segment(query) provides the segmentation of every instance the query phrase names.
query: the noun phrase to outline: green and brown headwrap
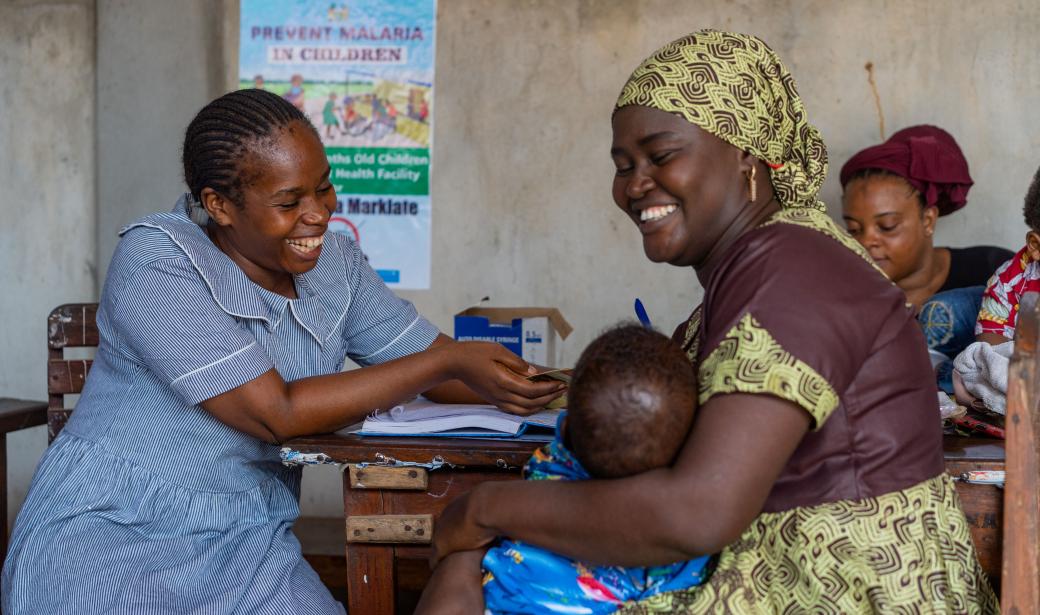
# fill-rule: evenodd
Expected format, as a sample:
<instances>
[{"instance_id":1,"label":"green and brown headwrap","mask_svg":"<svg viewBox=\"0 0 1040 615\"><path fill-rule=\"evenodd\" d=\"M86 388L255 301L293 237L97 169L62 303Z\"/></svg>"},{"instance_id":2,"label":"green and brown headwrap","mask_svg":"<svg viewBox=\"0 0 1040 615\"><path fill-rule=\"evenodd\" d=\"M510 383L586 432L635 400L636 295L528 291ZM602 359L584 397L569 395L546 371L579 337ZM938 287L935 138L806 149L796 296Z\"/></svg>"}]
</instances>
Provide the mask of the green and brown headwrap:
<instances>
[{"instance_id":1,"label":"green and brown headwrap","mask_svg":"<svg viewBox=\"0 0 1040 615\"><path fill-rule=\"evenodd\" d=\"M811 208L824 211L826 207L816 198L827 172L827 150L818 131L808 120L792 76L775 52L762 39L744 34L702 30L669 43L645 60L632 74L619 96L616 106L641 105L680 115L690 122L764 161L771 169L771 181L777 198L783 208Z\"/></svg>"}]
</instances>

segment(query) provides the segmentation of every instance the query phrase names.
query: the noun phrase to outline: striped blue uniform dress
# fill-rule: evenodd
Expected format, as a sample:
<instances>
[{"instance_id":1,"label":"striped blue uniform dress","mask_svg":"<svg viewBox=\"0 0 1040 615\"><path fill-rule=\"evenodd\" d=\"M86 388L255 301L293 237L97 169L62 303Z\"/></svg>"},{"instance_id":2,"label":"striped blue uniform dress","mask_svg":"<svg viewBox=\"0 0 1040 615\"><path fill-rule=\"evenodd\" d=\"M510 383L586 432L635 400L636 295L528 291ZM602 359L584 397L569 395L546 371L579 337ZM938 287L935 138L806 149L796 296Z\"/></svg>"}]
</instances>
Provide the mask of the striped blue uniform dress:
<instances>
[{"instance_id":1,"label":"striped blue uniform dress","mask_svg":"<svg viewBox=\"0 0 1040 615\"><path fill-rule=\"evenodd\" d=\"M243 384L275 367L286 381L340 371L347 355L362 365L380 363L428 348L438 334L437 329L387 289L352 241L328 232L316 268L295 278L298 299L291 300L256 286L188 217L183 197L172 212L145 217L127 227L113 257L97 314L101 343L82 395L67 426L43 456L17 521L3 572L3 613L250 614L340 614L344 612L301 556L300 545L290 529L298 514L300 471L280 465L279 448L224 425L197 404Z\"/></svg>"}]
</instances>

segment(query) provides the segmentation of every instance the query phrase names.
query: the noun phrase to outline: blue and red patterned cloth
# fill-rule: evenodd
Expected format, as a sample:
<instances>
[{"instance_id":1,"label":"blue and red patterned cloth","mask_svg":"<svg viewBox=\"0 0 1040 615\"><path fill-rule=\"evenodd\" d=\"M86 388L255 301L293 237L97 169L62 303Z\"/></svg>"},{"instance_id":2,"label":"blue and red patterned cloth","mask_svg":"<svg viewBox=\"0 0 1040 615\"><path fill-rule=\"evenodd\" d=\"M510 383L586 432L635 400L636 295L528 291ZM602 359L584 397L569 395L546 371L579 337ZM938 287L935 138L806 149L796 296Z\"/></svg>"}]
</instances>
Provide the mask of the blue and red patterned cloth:
<instances>
[{"instance_id":1,"label":"blue and red patterned cloth","mask_svg":"<svg viewBox=\"0 0 1040 615\"><path fill-rule=\"evenodd\" d=\"M595 566L575 561L522 542L502 540L489 550L483 560L483 586L486 611L493 614L522 613L535 615L563 613L590 614L613 613L626 603L639 601L661 593L685 589L703 583L709 572L707 568L712 556L703 556L690 561L661 566L641 567ZM524 468L524 477L528 480L587 480L591 477L569 450L564 447L558 426L556 439L533 455Z\"/></svg>"}]
</instances>

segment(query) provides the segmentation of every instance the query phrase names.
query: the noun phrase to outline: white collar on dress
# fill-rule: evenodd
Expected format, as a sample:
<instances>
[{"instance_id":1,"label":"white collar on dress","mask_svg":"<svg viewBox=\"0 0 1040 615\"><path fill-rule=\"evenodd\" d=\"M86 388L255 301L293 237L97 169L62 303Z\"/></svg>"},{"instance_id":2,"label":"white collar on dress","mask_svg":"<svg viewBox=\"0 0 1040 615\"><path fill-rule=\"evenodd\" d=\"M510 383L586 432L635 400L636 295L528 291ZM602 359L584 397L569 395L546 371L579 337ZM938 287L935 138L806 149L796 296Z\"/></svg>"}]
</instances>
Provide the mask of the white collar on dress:
<instances>
[{"instance_id":1,"label":"white collar on dress","mask_svg":"<svg viewBox=\"0 0 1040 615\"><path fill-rule=\"evenodd\" d=\"M120 229L119 236L139 227L150 227L164 232L184 253L207 285L214 300L223 311L235 317L263 320L270 330L278 325L285 313L289 311L320 345L332 334L333 324L339 322L349 303L349 290L345 290L346 295L328 291L337 287L348 289L345 264L341 250L329 250L334 247L339 248L337 236L330 231L326 231L324 246L315 268L295 278L299 299L291 301L287 298L262 288L250 280L238 266L210 240L204 229L189 217L189 198L186 193L180 197L171 212L147 215ZM328 314L336 314L334 321L329 319Z\"/></svg>"}]
</instances>

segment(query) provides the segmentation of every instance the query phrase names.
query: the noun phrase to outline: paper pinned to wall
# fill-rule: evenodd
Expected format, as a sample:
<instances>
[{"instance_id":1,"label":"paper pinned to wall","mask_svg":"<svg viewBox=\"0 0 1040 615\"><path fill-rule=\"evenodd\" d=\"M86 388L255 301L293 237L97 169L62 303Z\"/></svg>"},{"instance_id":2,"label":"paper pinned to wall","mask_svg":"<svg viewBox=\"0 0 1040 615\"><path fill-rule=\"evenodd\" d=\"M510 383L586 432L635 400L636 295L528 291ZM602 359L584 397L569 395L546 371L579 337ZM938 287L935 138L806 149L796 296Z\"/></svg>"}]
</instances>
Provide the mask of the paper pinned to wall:
<instances>
[{"instance_id":1,"label":"paper pinned to wall","mask_svg":"<svg viewBox=\"0 0 1040 615\"><path fill-rule=\"evenodd\" d=\"M358 242L372 266L392 289L426 289L430 287L430 237L431 215L430 182L436 0L355 0L331 3L326 0L241 0L239 87L268 89L292 102L310 118L322 137L331 168L331 178L337 194L337 207L329 228Z\"/></svg>"}]
</instances>

